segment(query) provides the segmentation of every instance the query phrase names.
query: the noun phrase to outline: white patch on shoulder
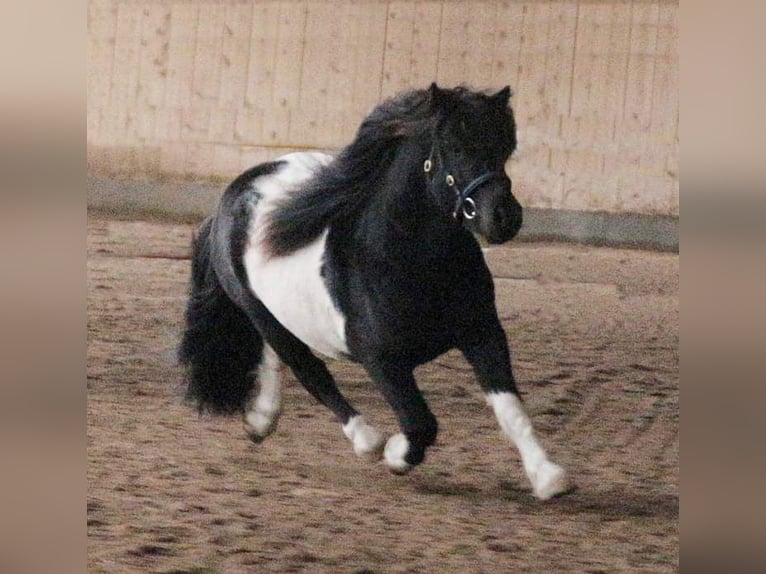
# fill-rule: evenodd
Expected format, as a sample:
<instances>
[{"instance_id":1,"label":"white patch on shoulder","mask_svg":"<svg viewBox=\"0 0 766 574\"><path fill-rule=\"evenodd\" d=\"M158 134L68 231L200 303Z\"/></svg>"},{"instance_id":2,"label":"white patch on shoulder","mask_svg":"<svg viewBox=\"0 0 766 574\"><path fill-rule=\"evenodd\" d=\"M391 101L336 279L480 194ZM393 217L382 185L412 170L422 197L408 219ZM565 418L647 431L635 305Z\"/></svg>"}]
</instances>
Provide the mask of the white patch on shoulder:
<instances>
[{"instance_id":1,"label":"white patch on shoulder","mask_svg":"<svg viewBox=\"0 0 766 574\"><path fill-rule=\"evenodd\" d=\"M278 201L288 195L309 178L318 169L332 160L332 156L319 153L290 153L277 160L287 162L276 173L257 178L255 185L260 197L253 211L249 233L249 241L244 257L244 263L251 289L281 324L312 349L329 357L340 358L348 354L345 335L345 317L334 305L321 274L326 245L327 229L314 242L288 256L267 258L262 245L262 234L264 218L274 209Z\"/></svg>"},{"instance_id":2,"label":"white patch on shoulder","mask_svg":"<svg viewBox=\"0 0 766 574\"><path fill-rule=\"evenodd\" d=\"M352 442L354 451L357 456L371 460L376 461L381 458L385 441L385 435L373 427L367 424L363 416L357 415L350 418L348 422L342 426L343 431L347 438Z\"/></svg>"},{"instance_id":3,"label":"white patch on shoulder","mask_svg":"<svg viewBox=\"0 0 766 574\"><path fill-rule=\"evenodd\" d=\"M524 409L517 395L507 392L491 392L486 395L487 402L493 409L499 424L504 434L513 441L520 453L526 474L532 484L535 495L542 500L548 499L567 490L569 485L565 471L559 466L548 460L547 455L536 439L531 422Z\"/></svg>"}]
</instances>

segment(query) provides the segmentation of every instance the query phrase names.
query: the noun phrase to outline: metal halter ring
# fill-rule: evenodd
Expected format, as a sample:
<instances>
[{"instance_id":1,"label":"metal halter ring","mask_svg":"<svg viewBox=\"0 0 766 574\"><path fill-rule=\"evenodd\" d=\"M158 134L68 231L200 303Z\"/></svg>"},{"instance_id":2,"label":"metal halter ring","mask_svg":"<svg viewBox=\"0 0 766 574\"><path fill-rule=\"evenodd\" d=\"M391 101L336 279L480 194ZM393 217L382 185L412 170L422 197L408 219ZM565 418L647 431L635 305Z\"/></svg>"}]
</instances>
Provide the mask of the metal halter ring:
<instances>
[{"instance_id":1,"label":"metal halter ring","mask_svg":"<svg viewBox=\"0 0 766 574\"><path fill-rule=\"evenodd\" d=\"M447 185L451 187L454 186L455 182L455 181L454 177L450 174L449 173L446 177L446 181Z\"/></svg>"},{"instance_id":2,"label":"metal halter ring","mask_svg":"<svg viewBox=\"0 0 766 574\"><path fill-rule=\"evenodd\" d=\"M424 163L424 171L425 173L429 173L431 171L432 167L432 162L430 158L428 159L426 159Z\"/></svg>"},{"instance_id":3,"label":"metal halter ring","mask_svg":"<svg viewBox=\"0 0 766 574\"><path fill-rule=\"evenodd\" d=\"M463 204L463 214L465 219L470 220L475 219L477 212L475 202L469 197L464 199Z\"/></svg>"}]
</instances>

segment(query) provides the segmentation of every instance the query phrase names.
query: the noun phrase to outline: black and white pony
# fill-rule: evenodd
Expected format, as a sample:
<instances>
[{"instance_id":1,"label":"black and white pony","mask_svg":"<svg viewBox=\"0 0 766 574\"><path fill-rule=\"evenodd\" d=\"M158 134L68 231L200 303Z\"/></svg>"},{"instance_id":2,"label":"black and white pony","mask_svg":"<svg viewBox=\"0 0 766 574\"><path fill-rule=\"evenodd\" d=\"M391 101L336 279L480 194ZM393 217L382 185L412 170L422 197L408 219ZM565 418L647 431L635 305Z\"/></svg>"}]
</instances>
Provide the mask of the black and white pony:
<instances>
[{"instance_id":1,"label":"black and white pony","mask_svg":"<svg viewBox=\"0 0 766 574\"><path fill-rule=\"evenodd\" d=\"M456 347L468 359L503 432L516 444L536 496L545 500L568 489L564 469L550 461L537 440L514 383L507 340L496 312L493 281L473 232L496 244L512 239L522 224L522 209L513 195L504 167L517 144L508 86L492 96L463 88L440 89L433 83L429 89L406 92L378 105L362 123L354 141L335 158L319 153L294 153L247 170L228 186L214 215L204 221L194 241L191 290L180 357L188 372L188 395L204 410L243 413L247 432L257 443L274 431L281 411L279 364L284 362L312 395L334 413L358 456L375 460L382 457L393 472L404 473L423 462L427 448L437 440L437 422L413 378L413 369ZM395 413L402 432L386 439L342 396L328 370L314 353L361 362Z\"/></svg>"}]
</instances>

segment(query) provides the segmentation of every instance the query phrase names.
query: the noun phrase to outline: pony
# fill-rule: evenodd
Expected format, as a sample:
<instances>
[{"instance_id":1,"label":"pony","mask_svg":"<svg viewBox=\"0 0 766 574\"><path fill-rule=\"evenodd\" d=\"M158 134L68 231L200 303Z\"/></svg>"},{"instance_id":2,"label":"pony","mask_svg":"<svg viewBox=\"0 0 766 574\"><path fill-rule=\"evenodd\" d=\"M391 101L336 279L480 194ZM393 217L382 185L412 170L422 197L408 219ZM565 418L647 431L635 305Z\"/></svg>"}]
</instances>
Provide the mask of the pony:
<instances>
[{"instance_id":1,"label":"pony","mask_svg":"<svg viewBox=\"0 0 766 574\"><path fill-rule=\"evenodd\" d=\"M382 458L392 472L402 475L421 463L437 436L438 424L415 381L413 369L457 347L471 366L503 433L516 445L535 495L544 501L569 489L565 470L551 461L539 443L521 401L512 370L508 342L496 311L493 280L475 234L495 245L513 239L522 225L522 207L513 195L505 166L517 146L516 129L508 85L496 93L440 88L434 83L427 89L407 91L380 103L362 122L353 141L335 157L315 152L293 153L256 166L239 175L225 190L214 213L201 224L192 245L191 284L179 357L186 369L187 395L201 411L242 414L246 431L258 443L274 431L282 409L279 366L285 364L310 394L333 412L357 456L377 461ZM319 355L360 362L395 413L401 432L387 438L345 399Z\"/></svg>"}]
</instances>

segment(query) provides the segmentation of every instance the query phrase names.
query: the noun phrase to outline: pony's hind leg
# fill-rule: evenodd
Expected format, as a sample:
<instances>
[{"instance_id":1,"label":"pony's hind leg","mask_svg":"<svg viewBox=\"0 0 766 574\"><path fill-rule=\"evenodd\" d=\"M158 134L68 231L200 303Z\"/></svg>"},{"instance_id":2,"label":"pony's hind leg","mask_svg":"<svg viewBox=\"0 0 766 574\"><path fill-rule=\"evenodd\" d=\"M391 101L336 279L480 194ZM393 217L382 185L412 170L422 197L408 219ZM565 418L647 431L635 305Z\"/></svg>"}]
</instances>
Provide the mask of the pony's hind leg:
<instances>
[{"instance_id":1,"label":"pony's hind leg","mask_svg":"<svg viewBox=\"0 0 766 574\"><path fill-rule=\"evenodd\" d=\"M358 456L375 462L381 458L385 441L385 435L367 423L362 415L352 407L338 389L332 376L323 362L307 349L298 356L292 354L290 367L303 386L318 400L333 412L341 423L344 434L352 443L354 452Z\"/></svg>"},{"instance_id":2,"label":"pony's hind leg","mask_svg":"<svg viewBox=\"0 0 766 574\"><path fill-rule=\"evenodd\" d=\"M339 421L345 435L352 443L355 454L365 459L378 460L382 455L385 436L366 422L359 412L352 407L338 389L332 376L323 362L313 354L307 346L288 331L272 316L261 302L253 298L248 310L251 318L266 342L268 351L274 354L275 365L280 360L290 368L298 380L309 392L317 400L333 412ZM279 385L276 370L265 367L263 375L259 372L259 376L268 381L277 381L270 387L262 386L262 392L269 388L278 394L264 395L264 407L279 404ZM254 404L255 410L254 421L261 420L259 402L261 398L260 392ZM274 418L271 429L276 422Z\"/></svg>"},{"instance_id":3,"label":"pony's hind leg","mask_svg":"<svg viewBox=\"0 0 766 574\"><path fill-rule=\"evenodd\" d=\"M279 358L271 347L265 343L262 354L261 361L257 368L256 375L257 393L244 414L244 425L249 437L255 442L261 442L275 430L281 413L281 388L279 368L280 364Z\"/></svg>"},{"instance_id":4,"label":"pony's hind leg","mask_svg":"<svg viewBox=\"0 0 766 574\"><path fill-rule=\"evenodd\" d=\"M348 422L342 425L343 432L352 443L355 454L361 458L365 458L374 462L381 458L385 441L385 435L375 428L369 425L362 415L357 414L349 418Z\"/></svg>"}]
</instances>

